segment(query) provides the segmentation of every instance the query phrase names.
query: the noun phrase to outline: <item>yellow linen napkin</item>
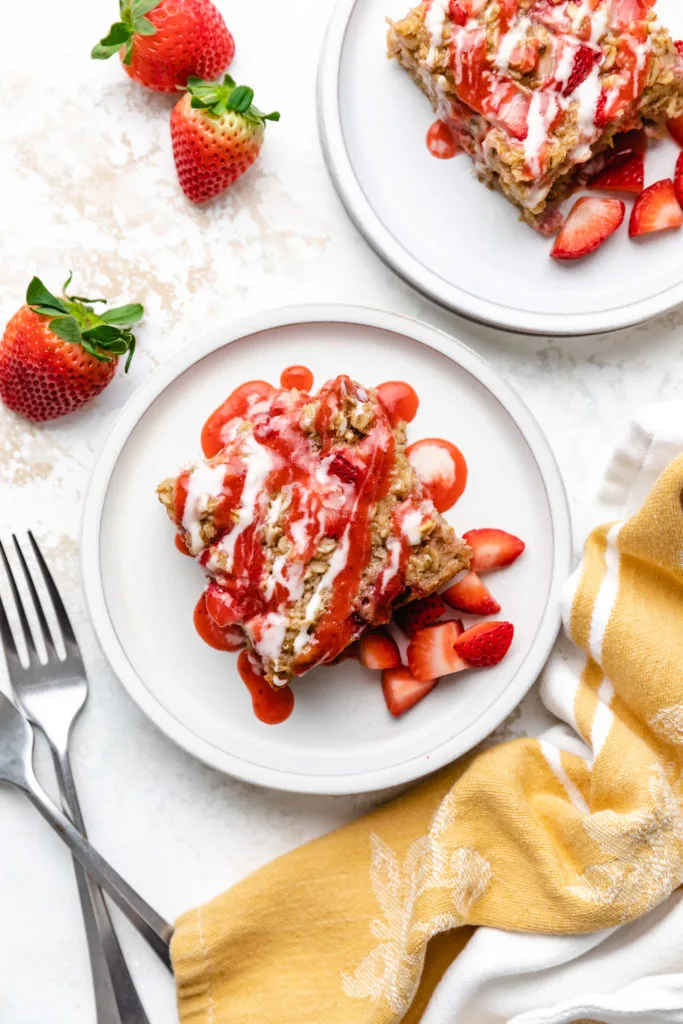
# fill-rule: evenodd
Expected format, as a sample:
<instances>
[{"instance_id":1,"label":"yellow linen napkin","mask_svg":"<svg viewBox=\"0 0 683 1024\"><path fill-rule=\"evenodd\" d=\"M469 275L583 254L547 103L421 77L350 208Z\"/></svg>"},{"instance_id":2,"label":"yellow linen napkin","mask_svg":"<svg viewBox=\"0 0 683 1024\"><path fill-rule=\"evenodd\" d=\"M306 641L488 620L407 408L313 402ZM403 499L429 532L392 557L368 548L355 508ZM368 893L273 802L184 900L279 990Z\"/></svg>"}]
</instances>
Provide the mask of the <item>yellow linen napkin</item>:
<instances>
[{"instance_id":1,"label":"yellow linen napkin","mask_svg":"<svg viewBox=\"0 0 683 1024\"><path fill-rule=\"evenodd\" d=\"M683 880L683 456L665 470L639 512L624 524L600 526L589 536L567 619L569 633L586 655L583 671L556 687L550 698L590 748L591 757L565 752L539 739L517 740L480 752L445 770L396 801L273 862L210 903L180 917L172 946L181 1020L189 1024L416 1024L441 976L468 939L472 924L546 933L575 933L605 929L642 915L670 894Z\"/></svg>"}]
</instances>

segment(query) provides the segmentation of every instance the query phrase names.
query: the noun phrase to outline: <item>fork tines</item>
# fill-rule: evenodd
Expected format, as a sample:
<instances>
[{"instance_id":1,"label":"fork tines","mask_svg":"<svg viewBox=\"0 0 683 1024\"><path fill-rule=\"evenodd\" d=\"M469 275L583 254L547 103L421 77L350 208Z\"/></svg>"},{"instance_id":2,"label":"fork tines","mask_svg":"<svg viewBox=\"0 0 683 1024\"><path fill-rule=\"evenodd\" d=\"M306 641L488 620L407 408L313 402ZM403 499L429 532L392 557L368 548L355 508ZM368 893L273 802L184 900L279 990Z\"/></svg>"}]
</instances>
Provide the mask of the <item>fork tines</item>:
<instances>
[{"instance_id":1,"label":"fork tines","mask_svg":"<svg viewBox=\"0 0 683 1024\"><path fill-rule=\"evenodd\" d=\"M0 540L0 557L9 586L19 626L18 635L23 641L27 654L29 665L42 662L36 644L36 639L29 620L32 611L38 626L38 634L44 644L48 661L65 660L58 649L62 646L67 655L78 655L78 646L69 618L55 583L32 532L26 534L48 598L41 598L35 578L36 571L30 568L17 535L12 535L19 568L30 602L29 609L22 595L18 572L13 569L4 546ZM0 637L8 657L21 661L7 611L0 595ZM47 623L50 616L58 626L58 630Z\"/></svg>"}]
</instances>

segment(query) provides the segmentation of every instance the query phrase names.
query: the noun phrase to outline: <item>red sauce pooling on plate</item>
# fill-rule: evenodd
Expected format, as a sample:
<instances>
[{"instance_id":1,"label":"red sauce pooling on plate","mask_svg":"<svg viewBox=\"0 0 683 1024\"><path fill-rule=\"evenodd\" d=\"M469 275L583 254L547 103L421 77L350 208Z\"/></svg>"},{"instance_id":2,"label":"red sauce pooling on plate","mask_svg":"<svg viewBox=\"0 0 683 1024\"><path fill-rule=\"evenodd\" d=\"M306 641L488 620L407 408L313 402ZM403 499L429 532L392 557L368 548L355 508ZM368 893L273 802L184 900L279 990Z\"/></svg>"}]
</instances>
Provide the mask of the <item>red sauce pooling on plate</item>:
<instances>
[{"instance_id":1,"label":"red sauce pooling on plate","mask_svg":"<svg viewBox=\"0 0 683 1024\"><path fill-rule=\"evenodd\" d=\"M234 652L241 649L244 645L244 639L241 633L236 628L227 628L219 626L210 615L207 608L206 597L204 592L195 608L194 615L194 623L198 634L208 645L217 650Z\"/></svg>"},{"instance_id":2,"label":"red sauce pooling on plate","mask_svg":"<svg viewBox=\"0 0 683 1024\"><path fill-rule=\"evenodd\" d=\"M426 140L427 147L431 155L439 159L450 159L462 151L456 142L452 130L446 121L438 120L432 124L427 133Z\"/></svg>"},{"instance_id":3,"label":"red sauce pooling on plate","mask_svg":"<svg viewBox=\"0 0 683 1024\"><path fill-rule=\"evenodd\" d=\"M201 438L201 443L204 454L208 459L214 457L224 446L222 435L223 428L235 418L246 417L253 407L263 400L268 399L275 393L275 387L261 380L254 380L241 385L234 390L222 404L209 418L202 429Z\"/></svg>"},{"instance_id":4,"label":"red sauce pooling on plate","mask_svg":"<svg viewBox=\"0 0 683 1024\"><path fill-rule=\"evenodd\" d=\"M243 650L238 657L237 665L239 673L251 696L255 716L263 723L271 725L280 724L290 717L294 706L294 696L289 686L275 690L270 687L263 676L254 665L248 651Z\"/></svg>"},{"instance_id":5,"label":"red sauce pooling on plate","mask_svg":"<svg viewBox=\"0 0 683 1024\"><path fill-rule=\"evenodd\" d=\"M404 382L398 381L389 381L379 385L376 390L379 398L387 412L393 427L400 421L410 423L415 417L419 407L419 398L412 386Z\"/></svg>"},{"instance_id":6,"label":"red sauce pooling on plate","mask_svg":"<svg viewBox=\"0 0 683 1024\"><path fill-rule=\"evenodd\" d=\"M280 379L280 383L282 388L287 390L294 389L305 392L310 392L314 384L314 377L312 372L306 366L300 365L294 365L283 370Z\"/></svg>"},{"instance_id":7,"label":"red sauce pooling on plate","mask_svg":"<svg viewBox=\"0 0 683 1024\"><path fill-rule=\"evenodd\" d=\"M175 545L177 550L181 553L190 557L192 556L182 535L180 534L176 534L175 539Z\"/></svg>"},{"instance_id":8,"label":"red sauce pooling on plate","mask_svg":"<svg viewBox=\"0 0 683 1024\"><path fill-rule=\"evenodd\" d=\"M406 454L418 477L428 492L438 511L442 513L452 508L465 490L468 474L467 463L461 451L449 441L438 438L429 438L416 442L406 448Z\"/></svg>"}]
</instances>

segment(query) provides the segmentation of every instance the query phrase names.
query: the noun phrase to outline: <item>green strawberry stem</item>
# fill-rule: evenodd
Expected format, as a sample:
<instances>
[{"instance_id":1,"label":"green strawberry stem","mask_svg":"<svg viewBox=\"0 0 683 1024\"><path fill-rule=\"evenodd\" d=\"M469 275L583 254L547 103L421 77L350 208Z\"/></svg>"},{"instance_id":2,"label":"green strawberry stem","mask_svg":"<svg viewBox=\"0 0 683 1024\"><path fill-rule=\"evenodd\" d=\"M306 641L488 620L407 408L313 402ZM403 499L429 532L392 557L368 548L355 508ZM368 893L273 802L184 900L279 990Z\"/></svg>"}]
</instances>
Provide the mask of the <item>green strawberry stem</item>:
<instances>
[{"instance_id":1,"label":"green strawberry stem","mask_svg":"<svg viewBox=\"0 0 683 1024\"><path fill-rule=\"evenodd\" d=\"M162 0L119 0L121 20L112 25L109 32L91 51L91 58L102 60L107 59L124 48L123 58L124 64L130 64L132 57L133 36L138 35L149 36L155 34L157 30L155 26L145 15L157 7Z\"/></svg>"},{"instance_id":2,"label":"green strawberry stem","mask_svg":"<svg viewBox=\"0 0 683 1024\"><path fill-rule=\"evenodd\" d=\"M280 121L280 114L276 112L265 114L253 105L254 90L247 86L237 86L231 75L225 75L223 82L208 82L196 77L189 77L187 84L187 91L191 97L191 106L196 109L203 109L208 116L221 117L229 111L239 114L251 124L260 125L268 121Z\"/></svg>"},{"instance_id":3,"label":"green strawberry stem","mask_svg":"<svg viewBox=\"0 0 683 1024\"><path fill-rule=\"evenodd\" d=\"M105 299L90 299L66 294L73 276L71 272L63 288L62 298L54 296L36 276L27 287L26 304L38 315L49 317L49 329L59 338L73 344L79 344L91 355L101 362L110 362L113 358L127 354L125 369L127 373L136 347L136 339L130 328L141 320L145 310L141 304L131 304L95 313L93 303L107 304Z\"/></svg>"}]
</instances>

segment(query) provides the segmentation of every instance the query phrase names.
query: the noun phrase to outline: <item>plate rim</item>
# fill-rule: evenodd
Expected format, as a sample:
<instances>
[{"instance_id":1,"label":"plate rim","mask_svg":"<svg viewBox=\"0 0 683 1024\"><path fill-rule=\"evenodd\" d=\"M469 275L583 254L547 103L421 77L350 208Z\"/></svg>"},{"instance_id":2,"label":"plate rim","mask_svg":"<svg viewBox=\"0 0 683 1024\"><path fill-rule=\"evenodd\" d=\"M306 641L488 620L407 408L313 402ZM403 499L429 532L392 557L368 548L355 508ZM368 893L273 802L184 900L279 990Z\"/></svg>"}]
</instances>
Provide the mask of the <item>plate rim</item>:
<instances>
[{"instance_id":1,"label":"plate rim","mask_svg":"<svg viewBox=\"0 0 683 1024\"><path fill-rule=\"evenodd\" d=\"M349 25L356 7L366 0L337 0L322 45L317 74L317 102L318 124L324 159L334 186L348 215L365 240L385 264L404 281L438 305L476 322L512 333L561 337L575 337L609 333L636 326L671 311L683 302L683 280L665 291L627 306L591 313L537 313L505 307L474 296L442 278L411 255L384 224L363 192L345 143L340 114L341 63ZM494 311L506 308L514 315L504 318Z\"/></svg>"},{"instance_id":2,"label":"plate rim","mask_svg":"<svg viewBox=\"0 0 683 1024\"><path fill-rule=\"evenodd\" d=\"M85 498L81 534L81 571L86 605L97 640L114 673L135 703L158 729L189 754L213 768L247 782L289 792L336 795L376 791L416 780L461 757L489 735L521 701L538 677L554 645L560 625L560 592L570 572L573 551L570 513L565 486L555 456L540 425L518 394L485 360L464 343L433 326L412 317L363 306L324 303L283 307L254 314L213 330L158 368L123 406L98 453ZM100 530L109 481L132 432L153 402L187 370L216 351L259 332L317 322L346 324L354 327L379 329L397 333L444 355L475 377L503 406L518 427L534 458L546 489L553 536L553 562L548 603L531 648L513 680L465 732L424 754L411 756L397 765L336 776L313 776L254 764L220 749L191 730L162 705L131 664L109 616L101 571Z\"/></svg>"}]
</instances>

